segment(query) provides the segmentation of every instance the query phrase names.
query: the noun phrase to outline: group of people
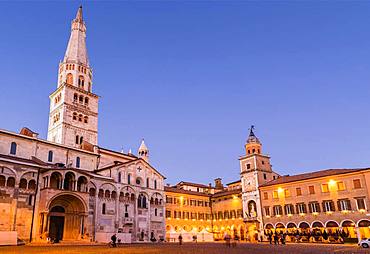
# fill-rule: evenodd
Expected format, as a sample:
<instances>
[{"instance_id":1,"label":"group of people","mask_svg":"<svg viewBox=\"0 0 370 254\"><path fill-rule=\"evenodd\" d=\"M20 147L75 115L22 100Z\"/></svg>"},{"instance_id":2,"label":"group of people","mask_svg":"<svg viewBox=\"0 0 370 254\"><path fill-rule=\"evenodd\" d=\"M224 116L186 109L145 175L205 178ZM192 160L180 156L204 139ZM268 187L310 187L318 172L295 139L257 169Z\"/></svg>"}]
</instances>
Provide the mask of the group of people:
<instances>
[{"instance_id":1,"label":"group of people","mask_svg":"<svg viewBox=\"0 0 370 254\"><path fill-rule=\"evenodd\" d=\"M287 244L286 243L286 235L287 237L286 233L282 233L280 234L276 232L273 234L274 233L269 233L267 236L270 244L272 244L274 242L275 245L279 245L281 243L283 245Z\"/></svg>"}]
</instances>

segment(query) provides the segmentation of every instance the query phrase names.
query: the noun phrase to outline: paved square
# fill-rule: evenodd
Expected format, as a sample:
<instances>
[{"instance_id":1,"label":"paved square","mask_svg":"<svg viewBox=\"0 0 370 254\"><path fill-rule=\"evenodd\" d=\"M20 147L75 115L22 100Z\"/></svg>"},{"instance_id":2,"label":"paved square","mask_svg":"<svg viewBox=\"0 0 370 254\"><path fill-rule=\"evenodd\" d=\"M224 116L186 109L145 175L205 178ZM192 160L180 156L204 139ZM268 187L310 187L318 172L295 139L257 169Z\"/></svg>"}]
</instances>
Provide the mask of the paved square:
<instances>
[{"instance_id":1,"label":"paved square","mask_svg":"<svg viewBox=\"0 0 370 254\"><path fill-rule=\"evenodd\" d=\"M107 246L98 245L86 246L74 246L56 245L34 246L4 247L0 247L0 254L11 254L15 253L28 254L94 254L117 254L180 254L228 254L255 253L262 254L266 253L271 254L275 253L310 254L341 253L370 253L369 250L359 248L355 245L339 245L309 244L290 244L283 246L275 246L267 244L252 244L242 243L233 248L229 248L220 243L200 243L196 244L192 243L187 243L181 246L174 244L136 244L121 246L117 248L110 248Z\"/></svg>"}]
</instances>

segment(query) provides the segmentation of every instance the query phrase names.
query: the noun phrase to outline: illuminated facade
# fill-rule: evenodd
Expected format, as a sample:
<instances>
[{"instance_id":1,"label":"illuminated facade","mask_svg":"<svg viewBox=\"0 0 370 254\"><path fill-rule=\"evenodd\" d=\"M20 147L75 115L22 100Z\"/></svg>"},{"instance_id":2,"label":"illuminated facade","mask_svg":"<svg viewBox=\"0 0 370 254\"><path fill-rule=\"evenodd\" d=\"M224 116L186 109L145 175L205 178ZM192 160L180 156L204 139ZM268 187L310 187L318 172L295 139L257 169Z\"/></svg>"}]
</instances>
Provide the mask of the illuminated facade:
<instances>
[{"instance_id":1,"label":"illuminated facade","mask_svg":"<svg viewBox=\"0 0 370 254\"><path fill-rule=\"evenodd\" d=\"M317 241L321 242L332 241L340 241L339 236L343 239L358 239L370 237L370 233L369 228L370 224L369 215L369 199L370 169L332 169L297 175L289 176L283 176L275 180L260 186L260 191L262 198L263 219L265 232L270 231L282 231L290 233L290 239L298 232L304 234L300 241ZM323 234L328 235L322 238Z\"/></svg>"}]
</instances>

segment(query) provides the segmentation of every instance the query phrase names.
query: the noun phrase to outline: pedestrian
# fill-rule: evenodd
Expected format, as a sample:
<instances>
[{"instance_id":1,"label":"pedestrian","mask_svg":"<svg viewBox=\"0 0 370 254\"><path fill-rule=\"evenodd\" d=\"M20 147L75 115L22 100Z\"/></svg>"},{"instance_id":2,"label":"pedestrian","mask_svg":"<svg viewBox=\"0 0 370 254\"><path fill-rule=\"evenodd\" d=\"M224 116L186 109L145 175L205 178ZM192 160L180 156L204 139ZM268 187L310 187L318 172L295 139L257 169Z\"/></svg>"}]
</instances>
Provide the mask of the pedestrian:
<instances>
[{"instance_id":1,"label":"pedestrian","mask_svg":"<svg viewBox=\"0 0 370 254\"><path fill-rule=\"evenodd\" d=\"M117 238L116 234L113 234L111 237L111 241L112 247L117 247L116 242Z\"/></svg>"},{"instance_id":2,"label":"pedestrian","mask_svg":"<svg viewBox=\"0 0 370 254\"><path fill-rule=\"evenodd\" d=\"M179 245L182 245L182 242L183 238L181 234L180 234L178 238L179 242Z\"/></svg>"},{"instance_id":3,"label":"pedestrian","mask_svg":"<svg viewBox=\"0 0 370 254\"><path fill-rule=\"evenodd\" d=\"M268 237L269 243L272 244L272 234L270 233L269 232Z\"/></svg>"},{"instance_id":4,"label":"pedestrian","mask_svg":"<svg viewBox=\"0 0 370 254\"><path fill-rule=\"evenodd\" d=\"M279 245L279 238L277 232L275 232L274 237L274 243L275 245Z\"/></svg>"}]
</instances>

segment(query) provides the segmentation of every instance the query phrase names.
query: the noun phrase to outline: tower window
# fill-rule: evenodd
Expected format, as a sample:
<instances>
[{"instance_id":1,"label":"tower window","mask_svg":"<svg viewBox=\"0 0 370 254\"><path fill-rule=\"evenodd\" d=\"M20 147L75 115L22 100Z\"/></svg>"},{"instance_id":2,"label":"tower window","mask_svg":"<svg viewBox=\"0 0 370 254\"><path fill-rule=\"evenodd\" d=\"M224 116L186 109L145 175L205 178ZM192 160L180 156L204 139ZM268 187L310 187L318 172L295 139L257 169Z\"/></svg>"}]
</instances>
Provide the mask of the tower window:
<instances>
[{"instance_id":1,"label":"tower window","mask_svg":"<svg viewBox=\"0 0 370 254\"><path fill-rule=\"evenodd\" d=\"M76 157L76 168L80 168L80 157Z\"/></svg>"},{"instance_id":2,"label":"tower window","mask_svg":"<svg viewBox=\"0 0 370 254\"><path fill-rule=\"evenodd\" d=\"M82 118L83 118L82 114L79 114L78 119L78 121L82 122Z\"/></svg>"},{"instance_id":3,"label":"tower window","mask_svg":"<svg viewBox=\"0 0 370 254\"><path fill-rule=\"evenodd\" d=\"M89 101L88 97L85 97L85 105L88 105Z\"/></svg>"},{"instance_id":4,"label":"tower window","mask_svg":"<svg viewBox=\"0 0 370 254\"><path fill-rule=\"evenodd\" d=\"M79 97L79 102L82 103L83 103L84 99L83 101L83 96L81 94Z\"/></svg>"},{"instance_id":5,"label":"tower window","mask_svg":"<svg viewBox=\"0 0 370 254\"><path fill-rule=\"evenodd\" d=\"M266 173L263 174L264 180L268 179L267 178L267 177Z\"/></svg>"},{"instance_id":6,"label":"tower window","mask_svg":"<svg viewBox=\"0 0 370 254\"><path fill-rule=\"evenodd\" d=\"M53 151L49 151L48 154L48 162L52 162L53 160Z\"/></svg>"},{"instance_id":7,"label":"tower window","mask_svg":"<svg viewBox=\"0 0 370 254\"><path fill-rule=\"evenodd\" d=\"M81 136L80 139L80 144L84 143L83 142L83 136Z\"/></svg>"},{"instance_id":8,"label":"tower window","mask_svg":"<svg viewBox=\"0 0 370 254\"><path fill-rule=\"evenodd\" d=\"M75 111L73 114L73 120L77 120L77 113Z\"/></svg>"},{"instance_id":9,"label":"tower window","mask_svg":"<svg viewBox=\"0 0 370 254\"><path fill-rule=\"evenodd\" d=\"M15 155L16 155L17 145L14 141L13 143L12 141L10 149L10 154Z\"/></svg>"},{"instance_id":10,"label":"tower window","mask_svg":"<svg viewBox=\"0 0 370 254\"><path fill-rule=\"evenodd\" d=\"M251 165L249 164L247 164L247 169L250 169L251 167Z\"/></svg>"},{"instance_id":11,"label":"tower window","mask_svg":"<svg viewBox=\"0 0 370 254\"><path fill-rule=\"evenodd\" d=\"M70 85L74 84L73 83L73 75L70 73L68 73L66 79L66 83Z\"/></svg>"},{"instance_id":12,"label":"tower window","mask_svg":"<svg viewBox=\"0 0 370 254\"><path fill-rule=\"evenodd\" d=\"M74 95L74 102L77 102L78 100L78 96L76 92Z\"/></svg>"},{"instance_id":13,"label":"tower window","mask_svg":"<svg viewBox=\"0 0 370 254\"><path fill-rule=\"evenodd\" d=\"M84 123L88 123L88 117L86 115L84 118Z\"/></svg>"},{"instance_id":14,"label":"tower window","mask_svg":"<svg viewBox=\"0 0 370 254\"><path fill-rule=\"evenodd\" d=\"M253 149L252 152L255 153L255 149Z\"/></svg>"},{"instance_id":15,"label":"tower window","mask_svg":"<svg viewBox=\"0 0 370 254\"><path fill-rule=\"evenodd\" d=\"M78 87L83 89L84 87L84 77L83 76L79 76L78 83Z\"/></svg>"},{"instance_id":16,"label":"tower window","mask_svg":"<svg viewBox=\"0 0 370 254\"><path fill-rule=\"evenodd\" d=\"M78 144L79 144L79 135L76 135L75 139L75 143Z\"/></svg>"}]
</instances>

